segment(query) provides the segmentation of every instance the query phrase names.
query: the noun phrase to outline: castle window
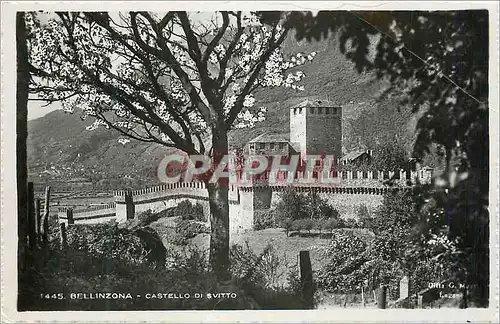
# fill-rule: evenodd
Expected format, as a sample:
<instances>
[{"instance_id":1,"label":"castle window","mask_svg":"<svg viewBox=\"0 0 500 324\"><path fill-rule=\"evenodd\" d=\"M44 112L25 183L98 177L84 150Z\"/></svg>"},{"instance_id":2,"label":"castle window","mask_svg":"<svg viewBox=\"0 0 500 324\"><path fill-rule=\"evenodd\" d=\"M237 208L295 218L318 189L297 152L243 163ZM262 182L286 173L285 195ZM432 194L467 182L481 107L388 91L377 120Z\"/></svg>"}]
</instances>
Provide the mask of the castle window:
<instances>
[{"instance_id":1,"label":"castle window","mask_svg":"<svg viewBox=\"0 0 500 324\"><path fill-rule=\"evenodd\" d=\"M253 143L251 143L249 147L251 148L249 149L255 149L255 144Z\"/></svg>"},{"instance_id":2,"label":"castle window","mask_svg":"<svg viewBox=\"0 0 500 324\"><path fill-rule=\"evenodd\" d=\"M265 149L265 143L259 143L259 148L261 149Z\"/></svg>"},{"instance_id":3,"label":"castle window","mask_svg":"<svg viewBox=\"0 0 500 324\"><path fill-rule=\"evenodd\" d=\"M315 109L316 108L312 107L310 109L311 114L314 114L315 113Z\"/></svg>"},{"instance_id":4,"label":"castle window","mask_svg":"<svg viewBox=\"0 0 500 324\"><path fill-rule=\"evenodd\" d=\"M318 108L318 114L322 114L323 113L323 109L322 108Z\"/></svg>"},{"instance_id":5,"label":"castle window","mask_svg":"<svg viewBox=\"0 0 500 324\"><path fill-rule=\"evenodd\" d=\"M325 114L330 114L330 109L328 108L325 109Z\"/></svg>"},{"instance_id":6,"label":"castle window","mask_svg":"<svg viewBox=\"0 0 500 324\"><path fill-rule=\"evenodd\" d=\"M336 107L334 107L333 110L333 114L337 114L338 112Z\"/></svg>"},{"instance_id":7,"label":"castle window","mask_svg":"<svg viewBox=\"0 0 500 324\"><path fill-rule=\"evenodd\" d=\"M270 144L270 149L274 149L275 145L274 143L270 143L269 146Z\"/></svg>"}]
</instances>

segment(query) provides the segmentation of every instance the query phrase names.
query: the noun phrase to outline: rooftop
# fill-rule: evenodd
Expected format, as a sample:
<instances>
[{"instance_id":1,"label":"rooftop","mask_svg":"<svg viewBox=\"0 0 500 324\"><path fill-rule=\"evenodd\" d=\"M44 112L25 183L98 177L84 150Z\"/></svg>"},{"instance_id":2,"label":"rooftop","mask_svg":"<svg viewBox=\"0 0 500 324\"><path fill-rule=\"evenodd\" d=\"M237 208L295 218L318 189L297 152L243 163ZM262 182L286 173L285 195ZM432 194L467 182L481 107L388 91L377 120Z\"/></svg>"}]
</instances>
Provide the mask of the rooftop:
<instances>
[{"instance_id":1,"label":"rooftop","mask_svg":"<svg viewBox=\"0 0 500 324\"><path fill-rule=\"evenodd\" d=\"M270 133L265 133L260 135L249 141L249 143L264 142L289 142L289 136L288 134Z\"/></svg>"},{"instance_id":2,"label":"rooftop","mask_svg":"<svg viewBox=\"0 0 500 324\"><path fill-rule=\"evenodd\" d=\"M343 157L342 156L342 160L347 160L345 161L354 160L358 158L364 154L366 154L366 152L364 151L352 151L354 152L350 152Z\"/></svg>"}]
</instances>

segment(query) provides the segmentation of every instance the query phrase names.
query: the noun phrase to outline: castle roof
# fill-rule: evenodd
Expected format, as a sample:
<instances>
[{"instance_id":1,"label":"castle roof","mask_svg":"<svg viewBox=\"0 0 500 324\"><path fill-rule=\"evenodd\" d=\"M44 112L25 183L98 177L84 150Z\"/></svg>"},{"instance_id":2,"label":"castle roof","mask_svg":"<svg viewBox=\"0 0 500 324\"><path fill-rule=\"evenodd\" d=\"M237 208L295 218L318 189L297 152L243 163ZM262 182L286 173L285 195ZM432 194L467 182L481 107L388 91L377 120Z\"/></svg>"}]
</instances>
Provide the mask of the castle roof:
<instances>
[{"instance_id":1,"label":"castle roof","mask_svg":"<svg viewBox=\"0 0 500 324\"><path fill-rule=\"evenodd\" d=\"M287 134L269 133L265 133L260 135L249 141L249 143L264 142L284 142L288 143L289 141Z\"/></svg>"},{"instance_id":2,"label":"castle roof","mask_svg":"<svg viewBox=\"0 0 500 324\"><path fill-rule=\"evenodd\" d=\"M304 97L302 98L298 98L299 103L290 107L290 109L296 108L311 107L341 107L330 100L316 97Z\"/></svg>"}]
</instances>

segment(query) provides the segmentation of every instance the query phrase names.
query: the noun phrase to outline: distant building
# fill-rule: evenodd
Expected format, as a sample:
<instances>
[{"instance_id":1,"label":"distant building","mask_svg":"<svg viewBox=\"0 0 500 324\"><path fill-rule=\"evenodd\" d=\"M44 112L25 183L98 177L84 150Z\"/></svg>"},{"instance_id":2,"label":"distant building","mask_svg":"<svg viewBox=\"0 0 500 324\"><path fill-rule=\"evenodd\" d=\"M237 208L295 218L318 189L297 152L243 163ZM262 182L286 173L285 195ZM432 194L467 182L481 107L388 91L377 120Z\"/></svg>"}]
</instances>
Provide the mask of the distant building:
<instances>
[{"instance_id":1,"label":"distant building","mask_svg":"<svg viewBox=\"0 0 500 324\"><path fill-rule=\"evenodd\" d=\"M341 160L341 164L345 165L347 164L358 165L370 163L372 159L372 150L368 150L364 151L356 151L350 152L342 157Z\"/></svg>"},{"instance_id":2,"label":"distant building","mask_svg":"<svg viewBox=\"0 0 500 324\"><path fill-rule=\"evenodd\" d=\"M271 133L270 132L260 135L253 139L248 143L248 150L249 154L254 155L279 155L288 156L293 155L298 153L292 146L289 141L288 137L284 134Z\"/></svg>"}]
</instances>

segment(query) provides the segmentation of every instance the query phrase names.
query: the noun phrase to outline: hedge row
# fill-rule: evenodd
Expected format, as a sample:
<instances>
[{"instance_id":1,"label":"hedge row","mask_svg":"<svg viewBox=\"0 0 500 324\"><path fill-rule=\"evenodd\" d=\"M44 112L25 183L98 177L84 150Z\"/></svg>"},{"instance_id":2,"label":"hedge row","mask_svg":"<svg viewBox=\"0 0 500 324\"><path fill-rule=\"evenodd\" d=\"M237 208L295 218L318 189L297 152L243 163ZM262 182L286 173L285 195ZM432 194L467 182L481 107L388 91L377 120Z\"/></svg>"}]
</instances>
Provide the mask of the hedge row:
<instances>
[{"instance_id":1,"label":"hedge row","mask_svg":"<svg viewBox=\"0 0 500 324\"><path fill-rule=\"evenodd\" d=\"M311 232L311 230L316 230L322 232L332 232L334 229L346 227L345 222L340 219L334 218L320 218L318 219L300 219L294 220L288 219L282 222L282 226L285 230L287 235L293 231L302 232L306 231Z\"/></svg>"}]
</instances>

